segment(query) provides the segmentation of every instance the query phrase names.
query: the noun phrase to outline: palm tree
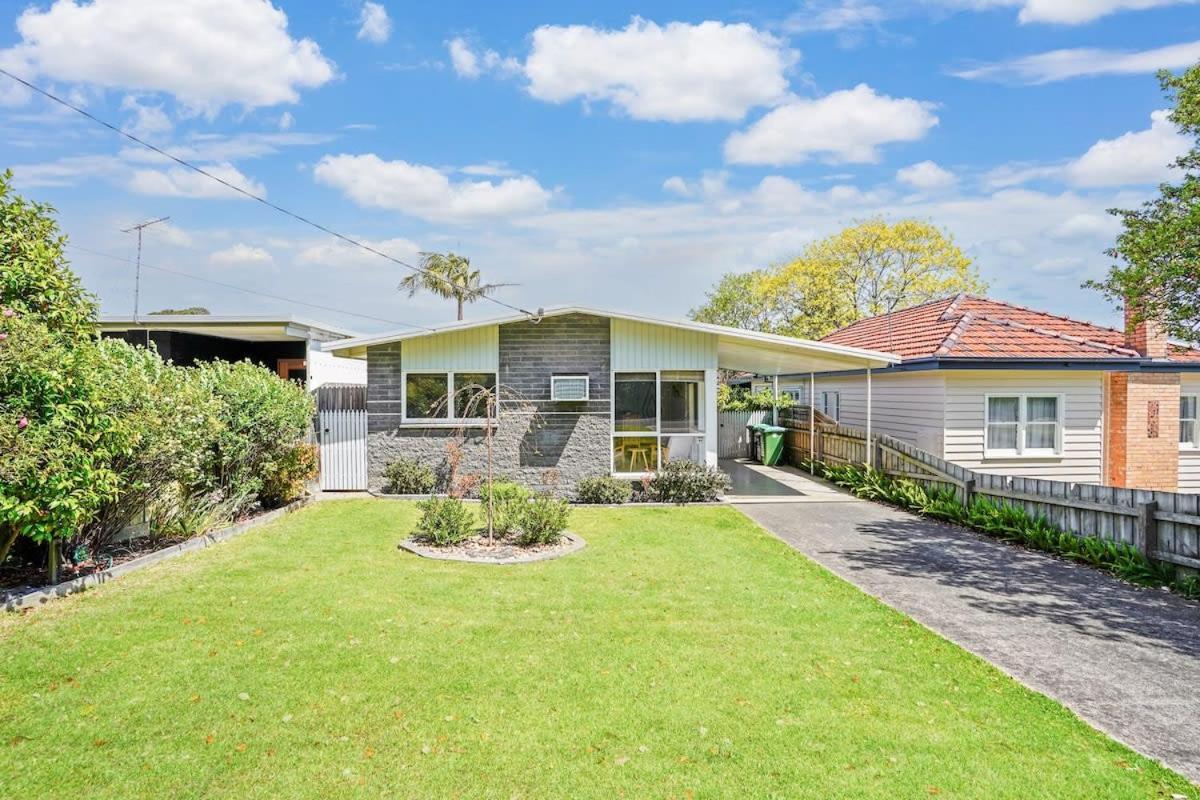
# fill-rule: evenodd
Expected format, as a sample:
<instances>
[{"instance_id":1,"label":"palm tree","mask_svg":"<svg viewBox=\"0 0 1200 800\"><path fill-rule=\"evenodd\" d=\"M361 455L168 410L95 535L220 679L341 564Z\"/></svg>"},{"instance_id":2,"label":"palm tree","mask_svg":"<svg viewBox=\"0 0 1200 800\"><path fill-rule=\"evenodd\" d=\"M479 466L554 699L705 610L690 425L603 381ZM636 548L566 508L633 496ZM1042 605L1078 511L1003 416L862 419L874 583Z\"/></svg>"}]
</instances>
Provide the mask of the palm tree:
<instances>
[{"instance_id":1,"label":"palm tree","mask_svg":"<svg viewBox=\"0 0 1200 800\"><path fill-rule=\"evenodd\" d=\"M420 291L427 291L444 298L457 300L457 320L464 320L464 306L492 293L502 287L512 285L502 283L482 284L480 270L471 268L469 257L452 253L421 252L420 257L420 270L404 278L397 287L412 297Z\"/></svg>"}]
</instances>

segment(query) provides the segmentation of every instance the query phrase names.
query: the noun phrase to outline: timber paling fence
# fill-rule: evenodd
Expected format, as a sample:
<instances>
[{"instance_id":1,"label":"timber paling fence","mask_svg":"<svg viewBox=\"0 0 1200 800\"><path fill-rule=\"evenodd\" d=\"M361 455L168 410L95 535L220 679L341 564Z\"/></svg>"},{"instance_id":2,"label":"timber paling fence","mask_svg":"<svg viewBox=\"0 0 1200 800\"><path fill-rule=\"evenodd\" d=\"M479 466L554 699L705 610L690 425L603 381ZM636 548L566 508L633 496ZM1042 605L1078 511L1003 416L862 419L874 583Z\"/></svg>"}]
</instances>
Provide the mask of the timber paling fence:
<instances>
[{"instance_id":1,"label":"timber paling fence","mask_svg":"<svg viewBox=\"0 0 1200 800\"><path fill-rule=\"evenodd\" d=\"M818 422L811 432L806 408L780 415L780 424L788 429L785 443L792 463L797 464L811 456L822 463L869 465L893 477L909 479L921 484L953 489L966 506L976 497L985 497L1004 504L1020 506L1029 514L1043 516L1059 529L1081 536L1099 538L1133 545L1151 559L1200 570L1200 495L1120 488L1090 484L1017 477L978 472L946 461L889 435L873 433L869 444L865 429Z\"/></svg>"}]
</instances>

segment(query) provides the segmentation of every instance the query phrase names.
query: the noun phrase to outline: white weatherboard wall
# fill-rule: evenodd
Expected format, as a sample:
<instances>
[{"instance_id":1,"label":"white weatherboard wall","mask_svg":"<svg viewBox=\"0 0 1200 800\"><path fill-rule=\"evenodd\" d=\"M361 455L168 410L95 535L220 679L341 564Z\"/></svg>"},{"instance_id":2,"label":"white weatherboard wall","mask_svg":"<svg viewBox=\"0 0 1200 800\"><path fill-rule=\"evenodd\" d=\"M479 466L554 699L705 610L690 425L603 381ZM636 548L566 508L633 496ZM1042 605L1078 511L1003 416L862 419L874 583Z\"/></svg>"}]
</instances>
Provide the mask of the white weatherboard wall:
<instances>
[{"instance_id":1,"label":"white weatherboard wall","mask_svg":"<svg viewBox=\"0 0 1200 800\"><path fill-rule=\"evenodd\" d=\"M717 337L713 334L614 318L611 320L610 341L611 368L614 372L677 370L703 370L705 374L705 439L706 461L715 466L718 459L718 423L716 397L717 381Z\"/></svg>"},{"instance_id":2,"label":"white weatherboard wall","mask_svg":"<svg viewBox=\"0 0 1200 800\"><path fill-rule=\"evenodd\" d=\"M466 371L499 372L499 349L498 326L492 325L483 327L449 332L406 340L401 343L401 368L405 371Z\"/></svg>"},{"instance_id":3,"label":"white weatherboard wall","mask_svg":"<svg viewBox=\"0 0 1200 800\"><path fill-rule=\"evenodd\" d=\"M324 384L350 384L365 385L367 380L366 361L359 359L340 358L331 353L320 350L320 342L309 340L306 355L308 389L313 390Z\"/></svg>"},{"instance_id":4,"label":"white weatherboard wall","mask_svg":"<svg viewBox=\"0 0 1200 800\"><path fill-rule=\"evenodd\" d=\"M1200 493L1200 450L1193 448L1181 448L1179 464L1179 491L1189 493ZM1192 375L1184 373L1181 377L1181 394L1193 394L1200 395L1200 375Z\"/></svg>"},{"instance_id":5,"label":"white weatherboard wall","mask_svg":"<svg viewBox=\"0 0 1200 800\"><path fill-rule=\"evenodd\" d=\"M905 373L872 373L872 431L900 439L941 458L943 442L943 413L945 394L945 378L939 371ZM816 379L816 390L818 401L822 392L835 391L839 393L839 423L865 429L867 421L866 375L821 376ZM789 379L780 383L780 391L798 390L803 402L807 402L810 381ZM752 389L770 388L770 382L755 382Z\"/></svg>"},{"instance_id":6,"label":"white weatherboard wall","mask_svg":"<svg viewBox=\"0 0 1200 800\"><path fill-rule=\"evenodd\" d=\"M1088 483L1101 483L1103 466L1103 381L1101 372L1069 371L1027 371L978 370L974 371L944 371L945 387L945 427L944 458L966 467L988 473ZM1053 457L985 459L985 397L990 394L1055 394L1064 396L1063 453Z\"/></svg>"}]
</instances>

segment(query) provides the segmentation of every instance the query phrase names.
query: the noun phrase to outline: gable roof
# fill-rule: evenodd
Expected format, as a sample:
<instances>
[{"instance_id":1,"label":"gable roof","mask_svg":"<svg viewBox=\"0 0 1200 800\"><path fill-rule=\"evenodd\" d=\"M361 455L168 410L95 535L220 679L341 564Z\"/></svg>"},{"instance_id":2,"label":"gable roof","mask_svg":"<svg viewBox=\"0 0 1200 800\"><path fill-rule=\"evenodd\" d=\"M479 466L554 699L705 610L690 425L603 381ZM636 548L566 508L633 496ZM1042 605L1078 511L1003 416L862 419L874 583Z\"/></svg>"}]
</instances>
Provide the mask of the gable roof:
<instances>
[{"instance_id":1,"label":"gable roof","mask_svg":"<svg viewBox=\"0 0 1200 800\"><path fill-rule=\"evenodd\" d=\"M855 322L828 335L822 341L850 346L885 349L901 356L905 361L928 358L979 358L1145 360L1140 354L1126 345L1123 331L965 293ZM1172 344L1168 360L1200 364L1200 350Z\"/></svg>"},{"instance_id":2,"label":"gable roof","mask_svg":"<svg viewBox=\"0 0 1200 800\"><path fill-rule=\"evenodd\" d=\"M747 370L759 374L786 374L791 372L884 367L898 363L899 355L833 342L820 342L687 320L673 320L572 305L539 310L537 320L570 314L589 315L712 334L717 337L719 363L723 368ZM405 330L324 343L322 349L346 357L364 357L370 347L474 328L532 321L528 315L516 314L503 317L455 322L420 330Z\"/></svg>"}]
</instances>

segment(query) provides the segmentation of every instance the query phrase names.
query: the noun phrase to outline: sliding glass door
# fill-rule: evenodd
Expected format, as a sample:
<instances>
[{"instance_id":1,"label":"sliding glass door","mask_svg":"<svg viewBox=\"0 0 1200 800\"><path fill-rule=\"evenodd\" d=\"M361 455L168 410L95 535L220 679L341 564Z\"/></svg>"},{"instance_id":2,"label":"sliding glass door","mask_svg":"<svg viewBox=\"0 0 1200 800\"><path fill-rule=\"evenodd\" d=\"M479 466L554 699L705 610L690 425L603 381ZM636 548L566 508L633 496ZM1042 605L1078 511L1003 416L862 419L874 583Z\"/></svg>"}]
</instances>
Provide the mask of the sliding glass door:
<instances>
[{"instance_id":1,"label":"sliding glass door","mask_svg":"<svg viewBox=\"0 0 1200 800\"><path fill-rule=\"evenodd\" d=\"M613 441L613 473L636 474L655 471L666 461L683 459L705 464L704 423L704 373L700 371L660 371L656 372L620 372L614 374Z\"/></svg>"}]
</instances>

